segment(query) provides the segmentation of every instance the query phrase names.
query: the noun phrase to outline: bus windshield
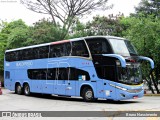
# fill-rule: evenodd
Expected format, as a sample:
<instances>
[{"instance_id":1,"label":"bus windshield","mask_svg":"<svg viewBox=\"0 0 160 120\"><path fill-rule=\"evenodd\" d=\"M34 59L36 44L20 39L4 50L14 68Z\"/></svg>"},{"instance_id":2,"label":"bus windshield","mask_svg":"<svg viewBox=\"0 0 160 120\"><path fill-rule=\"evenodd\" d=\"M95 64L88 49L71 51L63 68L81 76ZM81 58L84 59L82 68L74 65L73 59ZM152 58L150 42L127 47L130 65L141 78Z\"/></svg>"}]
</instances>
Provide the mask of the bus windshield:
<instances>
[{"instance_id":1,"label":"bus windshield","mask_svg":"<svg viewBox=\"0 0 160 120\"><path fill-rule=\"evenodd\" d=\"M128 64L126 68L121 68L123 67L118 66L118 81L125 84L135 85L143 83L142 82L142 76L141 71L140 64L130 64L129 66Z\"/></svg>"},{"instance_id":2,"label":"bus windshield","mask_svg":"<svg viewBox=\"0 0 160 120\"><path fill-rule=\"evenodd\" d=\"M112 47L115 54L119 54L123 56L128 56L137 55L137 53L130 41L126 40L113 39L109 39L110 42Z\"/></svg>"}]
</instances>

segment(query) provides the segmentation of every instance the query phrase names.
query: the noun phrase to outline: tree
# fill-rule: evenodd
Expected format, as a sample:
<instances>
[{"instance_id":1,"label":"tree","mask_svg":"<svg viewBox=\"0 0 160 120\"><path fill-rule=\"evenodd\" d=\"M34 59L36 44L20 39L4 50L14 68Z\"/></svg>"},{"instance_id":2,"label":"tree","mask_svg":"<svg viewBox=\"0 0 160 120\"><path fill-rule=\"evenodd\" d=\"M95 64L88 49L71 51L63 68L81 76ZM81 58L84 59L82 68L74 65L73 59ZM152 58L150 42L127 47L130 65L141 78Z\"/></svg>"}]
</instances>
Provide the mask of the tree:
<instances>
[{"instance_id":1,"label":"tree","mask_svg":"<svg viewBox=\"0 0 160 120\"><path fill-rule=\"evenodd\" d=\"M3 68L4 54L6 49L20 47L24 40L25 40L24 37L20 37L26 34L23 32L28 28L22 20L16 20L18 21L14 21L9 23L2 21L0 25L1 26L0 37L0 54L1 52L0 57L0 75L4 76L3 75L3 70L4 66Z\"/></svg>"},{"instance_id":2,"label":"tree","mask_svg":"<svg viewBox=\"0 0 160 120\"><path fill-rule=\"evenodd\" d=\"M34 26L31 26L29 29L29 36L30 36L24 44L26 45L24 46L29 45L38 44L52 42L60 40L62 40L61 35L63 31L60 27L60 25L56 25L58 26L56 28L49 20L43 19L41 20L37 21L39 22L34 23Z\"/></svg>"},{"instance_id":3,"label":"tree","mask_svg":"<svg viewBox=\"0 0 160 120\"><path fill-rule=\"evenodd\" d=\"M147 56L153 59L155 63L155 67L154 71L150 72L149 68L148 68L145 63L143 67L144 68L143 70L145 74L144 75L145 79L147 79L150 85L150 80L151 78L157 91L158 94L159 92L157 85L157 82L160 78L160 67L159 69L160 63L159 57L160 55L160 33L159 35L160 29L160 21L157 19L156 18L153 22L153 16L149 16L146 18L139 18L133 17L123 18L121 21L121 25L122 23L124 27L125 25L126 31L122 34L126 37L130 39L137 49L140 55ZM127 27L128 25L128 29Z\"/></svg>"},{"instance_id":4,"label":"tree","mask_svg":"<svg viewBox=\"0 0 160 120\"><path fill-rule=\"evenodd\" d=\"M6 43L6 49L10 49L14 48L21 47L23 46L24 40L25 42L28 36L27 35L27 34L29 30L27 29L29 28L20 18L19 20L13 21L9 23L2 29L1 34L5 34L7 38L5 39Z\"/></svg>"},{"instance_id":5,"label":"tree","mask_svg":"<svg viewBox=\"0 0 160 120\"><path fill-rule=\"evenodd\" d=\"M86 23L87 24L81 23L79 23L81 22L77 20L76 24L74 25L76 26L71 27L71 34L72 32L71 36L74 37L72 38L77 37L97 35L109 35L118 36L122 36L122 31L123 31L122 27L120 23L120 20L123 16L123 14L119 13L121 14L119 14L115 16L112 15L114 14L109 15L108 17L102 16L103 17L97 16L93 17L93 20Z\"/></svg>"},{"instance_id":6,"label":"tree","mask_svg":"<svg viewBox=\"0 0 160 120\"><path fill-rule=\"evenodd\" d=\"M34 1L28 0L21 0L21 3L25 5L26 5L27 8L35 12L40 13L47 14L51 16L54 26L58 26L57 25L59 21L61 25L62 23L62 27L63 31L61 37L62 35L62 39L64 39L68 32L71 26L74 22L75 18L78 17L91 13L94 10L105 10L108 8L107 3L108 0L38 0Z\"/></svg>"},{"instance_id":7,"label":"tree","mask_svg":"<svg viewBox=\"0 0 160 120\"><path fill-rule=\"evenodd\" d=\"M139 15L139 13L143 14L146 18L148 15L154 15L154 17L160 17L160 0L142 0L139 5L138 7L135 7L136 13L136 15Z\"/></svg>"}]
</instances>

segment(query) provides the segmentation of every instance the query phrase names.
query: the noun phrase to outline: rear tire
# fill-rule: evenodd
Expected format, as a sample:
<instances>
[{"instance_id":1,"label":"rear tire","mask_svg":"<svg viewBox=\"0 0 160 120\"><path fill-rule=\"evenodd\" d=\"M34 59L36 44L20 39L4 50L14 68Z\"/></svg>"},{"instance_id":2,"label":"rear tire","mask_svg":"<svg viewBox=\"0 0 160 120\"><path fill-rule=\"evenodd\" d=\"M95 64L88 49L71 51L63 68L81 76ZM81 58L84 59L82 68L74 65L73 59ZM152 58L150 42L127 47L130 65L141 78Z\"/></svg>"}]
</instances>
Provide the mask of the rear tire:
<instances>
[{"instance_id":1,"label":"rear tire","mask_svg":"<svg viewBox=\"0 0 160 120\"><path fill-rule=\"evenodd\" d=\"M15 88L15 93L21 95L22 95L23 90L22 89L21 85L19 84L17 84Z\"/></svg>"},{"instance_id":2,"label":"rear tire","mask_svg":"<svg viewBox=\"0 0 160 120\"><path fill-rule=\"evenodd\" d=\"M27 96L31 95L30 94L30 88L28 84L25 84L24 87L24 94Z\"/></svg>"},{"instance_id":3,"label":"rear tire","mask_svg":"<svg viewBox=\"0 0 160 120\"><path fill-rule=\"evenodd\" d=\"M89 102L94 101L94 94L92 89L87 87L85 88L84 88L82 92L82 96L84 100L84 101Z\"/></svg>"}]
</instances>

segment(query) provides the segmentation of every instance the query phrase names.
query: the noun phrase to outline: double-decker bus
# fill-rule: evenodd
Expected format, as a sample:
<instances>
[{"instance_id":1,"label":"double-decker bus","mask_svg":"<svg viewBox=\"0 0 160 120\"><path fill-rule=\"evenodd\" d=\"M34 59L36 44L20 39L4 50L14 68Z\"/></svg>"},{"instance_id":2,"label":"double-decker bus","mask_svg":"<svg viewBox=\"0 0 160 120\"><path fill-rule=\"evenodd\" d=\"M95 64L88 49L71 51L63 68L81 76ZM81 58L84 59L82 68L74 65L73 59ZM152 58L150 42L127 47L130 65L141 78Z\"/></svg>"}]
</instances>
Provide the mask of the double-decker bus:
<instances>
[{"instance_id":1,"label":"double-decker bus","mask_svg":"<svg viewBox=\"0 0 160 120\"><path fill-rule=\"evenodd\" d=\"M144 95L142 76L140 65L142 61L149 61L152 70L154 67L154 63L151 58L140 56L139 57L131 42L123 38L111 36L91 36L89 37L79 38L48 43L44 44L36 45L14 49L8 50L5 51L4 68L5 88L6 88L18 94L24 94L28 96L32 93L52 94L66 96L81 96L86 101L91 101L98 98L117 100L121 100L139 98Z\"/></svg>"}]
</instances>

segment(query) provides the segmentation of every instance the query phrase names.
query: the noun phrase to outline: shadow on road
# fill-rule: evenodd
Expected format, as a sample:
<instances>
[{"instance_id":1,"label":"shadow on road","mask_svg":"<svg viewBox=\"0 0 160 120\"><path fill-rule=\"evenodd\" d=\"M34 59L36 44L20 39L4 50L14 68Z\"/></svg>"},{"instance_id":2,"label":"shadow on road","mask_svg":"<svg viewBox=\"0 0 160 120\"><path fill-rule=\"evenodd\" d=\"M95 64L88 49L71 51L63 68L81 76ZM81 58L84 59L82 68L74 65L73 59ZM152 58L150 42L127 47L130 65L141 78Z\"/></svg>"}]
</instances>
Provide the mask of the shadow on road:
<instances>
[{"instance_id":1,"label":"shadow on road","mask_svg":"<svg viewBox=\"0 0 160 120\"><path fill-rule=\"evenodd\" d=\"M28 97L32 97L46 99L58 100L65 101L79 102L83 102L85 101L81 98L74 97L60 96L56 96L45 94L41 94L33 93L29 96L25 96ZM88 103L93 103L108 104L128 104L141 103L141 101L135 100L134 101L132 100L119 101L107 100L99 99L101 100L92 101L94 102L90 102ZM15 94L13 91L11 94Z\"/></svg>"}]
</instances>

